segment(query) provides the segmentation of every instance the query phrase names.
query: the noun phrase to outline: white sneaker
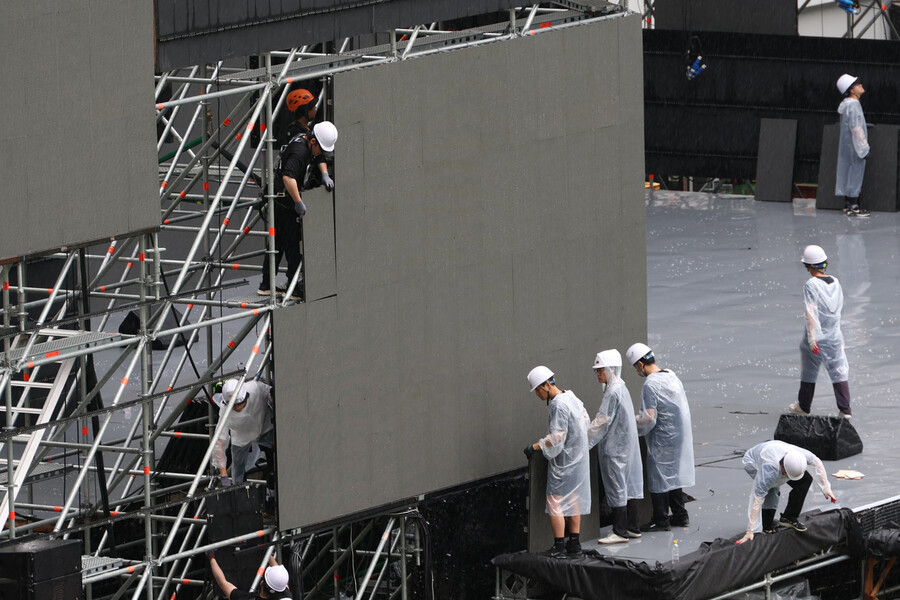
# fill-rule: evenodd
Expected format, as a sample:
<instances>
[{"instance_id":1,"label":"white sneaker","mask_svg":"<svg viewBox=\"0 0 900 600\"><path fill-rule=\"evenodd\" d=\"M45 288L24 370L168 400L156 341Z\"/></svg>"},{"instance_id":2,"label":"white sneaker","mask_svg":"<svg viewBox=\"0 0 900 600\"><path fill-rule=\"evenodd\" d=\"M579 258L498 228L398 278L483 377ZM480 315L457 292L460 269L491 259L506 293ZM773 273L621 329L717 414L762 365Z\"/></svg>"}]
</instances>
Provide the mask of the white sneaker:
<instances>
[{"instance_id":1,"label":"white sneaker","mask_svg":"<svg viewBox=\"0 0 900 600\"><path fill-rule=\"evenodd\" d=\"M598 544L605 545L610 544L614 544L627 543L629 540L626 538L618 535L614 532L612 532L605 537L598 540Z\"/></svg>"},{"instance_id":2,"label":"white sneaker","mask_svg":"<svg viewBox=\"0 0 900 600\"><path fill-rule=\"evenodd\" d=\"M795 414L805 415L807 416L811 414L805 411L796 403L791 403L788 407L788 411Z\"/></svg>"},{"instance_id":3,"label":"white sneaker","mask_svg":"<svg viewBox=\"0 0 900 600\"><path fill-rule=\"evenodd\" d=\"M846 420L850 420L852 417L852 415L848 413L839 412L839 416L842 418Z\"/></svg>"}]
</instances>

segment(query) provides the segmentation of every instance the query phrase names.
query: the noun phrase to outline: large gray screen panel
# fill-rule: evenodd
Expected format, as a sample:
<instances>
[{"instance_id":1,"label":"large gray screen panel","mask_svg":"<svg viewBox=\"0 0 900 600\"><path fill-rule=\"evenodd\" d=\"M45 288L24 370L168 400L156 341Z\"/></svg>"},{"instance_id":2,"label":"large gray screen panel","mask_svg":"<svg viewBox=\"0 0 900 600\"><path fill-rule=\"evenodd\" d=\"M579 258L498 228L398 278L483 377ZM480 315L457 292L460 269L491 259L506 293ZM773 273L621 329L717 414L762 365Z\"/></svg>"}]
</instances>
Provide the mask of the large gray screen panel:
<instances>
[{"instance_id":1,"label":"large gray screen panel","mask_svg":"<svg viewBox=\"0 0 900 600\"><path fill-rule=\"evenodd\" d=\"M602 397L591 367L595 352L646 338L646 299L640 18L630 17L542 32L537 35L335 75L335 120L341 133L336 151L334 234L335 295L275 313L279 517L282 530L303 526L525 466L521 448L546 434L547 408L527 388L525 374L538 363L551 366L563 387L575 390L593 417ZM307 242L317 236L309 229L333 225L325 220L305 222ZM313 288L317 271L310 262L307 286Z\"/></svg>"},{"instance_id":2,"label":"large gray screen panel","mask_svg":"<svg viewBox=\"0 0 900 600\"><path fill-rule=\"evenodd\" d=\"M0 110L5 120L0 135L0 164L4 164L3 217L0 221L0 259L30 254L153 227L159 225L153 101L153 13L151 3L96 0L72 2L59 0L46 2L6 2L0 9Z\"/></svg>"}]
</instances>

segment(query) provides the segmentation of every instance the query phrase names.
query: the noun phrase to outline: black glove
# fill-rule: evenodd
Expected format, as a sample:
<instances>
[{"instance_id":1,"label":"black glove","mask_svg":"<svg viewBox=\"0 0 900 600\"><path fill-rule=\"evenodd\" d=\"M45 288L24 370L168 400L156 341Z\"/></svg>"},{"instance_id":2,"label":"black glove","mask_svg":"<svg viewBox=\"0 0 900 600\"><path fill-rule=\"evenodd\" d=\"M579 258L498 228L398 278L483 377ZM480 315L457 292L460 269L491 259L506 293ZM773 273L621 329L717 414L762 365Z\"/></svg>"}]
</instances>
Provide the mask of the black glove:
<instances>
[{"instance_id":1,"label":"black glove","mask_svg":"<svg viewBox=\"0 0 900 600\"><path fill-rule=\"evenodd\" d=\"M206 555L207 559L211 561L215 556L215 550L208 550L206 553Z\"/></svg>"},{"instance_id":2,"label":"black glove","mask_svg":"<svg viewBox=\"0 0 900 600\"><path fill-rule=\"evenodd\" d=\"M321 178L326 190L330 192L334 190L335 184L333 180L328 173L322 173Z\"/></svg>"},{"instance_id":3,"label":"black glove","mask_svg":"<svg viewBox=\"0 0 900 600\"><path fill-rule=\"evenodd\" d=\"M305 205L302 200L293 204L295 212L300 218L304 217L306 213L306 209Z\"/></svg>"},{"instance_id":4,"label":"black glove","mask_svg":"<svg viewBox=\"0 0 900 600\"><path fill-rule=\"evenodd\" d=\"M532 456L536 453L536 451L533 447L533 445L528 445L523 451L526 457L526 458L530 460Z\"/></svg>"},{"instance_id":5,"label":"black glove","mask_svg":"<svg viewBox=\"0 0 900 600\"><path fill-rule=\"evenodd\" d=\"M221 476L220 479L220 486L223 487L230 487L233 483L231 478L227 476Z\"/></svg>"}]
</instances>

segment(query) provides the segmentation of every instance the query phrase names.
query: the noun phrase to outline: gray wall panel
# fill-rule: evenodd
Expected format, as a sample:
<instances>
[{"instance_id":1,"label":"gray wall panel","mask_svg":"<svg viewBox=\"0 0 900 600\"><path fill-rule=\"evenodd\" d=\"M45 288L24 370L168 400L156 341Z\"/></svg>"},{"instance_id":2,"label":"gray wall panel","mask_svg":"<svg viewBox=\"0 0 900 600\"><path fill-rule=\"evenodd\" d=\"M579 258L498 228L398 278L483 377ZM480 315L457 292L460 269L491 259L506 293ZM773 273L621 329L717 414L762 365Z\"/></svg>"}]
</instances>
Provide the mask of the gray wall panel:
<instances>
[{"instance_id":1,"label":"gray wall panel","mask_svg":"<svg viewBox=\"0 0 900 600\"><path fill-rule=\"evenodd\" d=\"M307 280L306 291L307 298L313 300L333 295L336 291L334 229L334 202L332 194L326 193L322 187L304 193L305 202L310 209L304 220L304 251L305 271Z\"/></svg>"},{"instance_id":2,"label":"gray wall panel","mask_svg":"<svg viewBox=\"0 0 900 600\"><path fill-rule=\"evenodd\" d=\"M302 526L523 466L521 447L545 434L548 409L529 392L524 377L535 364L548 364L582 399L592 417L602 396L590 367L595 352L646 338L646 286L644 260L643 141L639 17L629 17L342 74L334 77L336 122L341 132L336 159L335 231L336 297L276 313L277 435L280 449L302 445L303 452L281 452L278 460L281 528ZM307 249L323 222L306 221ZM318 276L310 253L307 285L314 287Z\"/></svg>"},{"instance_id":3,"label":"gray wall panel","mask_svg":"<svg viewBox=\"0 0 900 600\"><path fill-rule=\"evenodd\" d=\"M3 199L4 217L0 223L0 259L36 253L157 226L159 219L154 141L153 84L148 75L153 69L153 6L147 3L123 3L112 0L83 0L75 3L58 0L38 3L6 3L0 11L0 53L4 58L0 73L4 82L0 96L0 111L6 118L0 137L0 163L7 166Z\"/></svg>"}]
</instances>

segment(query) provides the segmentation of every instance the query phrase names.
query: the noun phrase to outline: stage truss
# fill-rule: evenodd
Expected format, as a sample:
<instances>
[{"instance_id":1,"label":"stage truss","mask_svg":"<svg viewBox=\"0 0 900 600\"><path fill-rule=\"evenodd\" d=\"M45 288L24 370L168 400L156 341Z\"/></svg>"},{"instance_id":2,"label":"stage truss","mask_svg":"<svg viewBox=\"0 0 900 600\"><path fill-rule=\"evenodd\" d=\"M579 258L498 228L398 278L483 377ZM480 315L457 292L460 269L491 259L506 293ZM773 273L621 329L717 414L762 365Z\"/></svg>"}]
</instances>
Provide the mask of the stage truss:
<instances>
[{"instance_id":1,"label":"stage truss","mask_svg":"<svg viewBox=\"0 0 900 600\"><path fill-rule=\"evenodd\" d=\"M215 383L229 377L272 381L272 312L290 307L292 290L301 290L302 281L295 276L286 294L261 296L255 291L263 253L274 254L273 173L276 151L273 127L292 83L318 81L320 118L332 118L331 80L336 73L507 40L627 14L614 3L593 6L559 0L511 10L507 20L465 31L442 30L434 23L386 32L387 44L357 49L351 39L267 54L250 63L223 62L167 72L156 77L160 227L7 262L1 266L3 351L0 357L0 391L3 395L3 452L2 539L31 535L84 539L82 579L87 597L166 599L184 597L183 590L200 586L206 551L260 539L282 558L297 575L331 561L317 587L338 597L339 589L331 581L348 557L370 563L363 581L353 586L356 597L408 597L408 561L420 562L423 551L417 528L406 525L416 510L373 514L357 522L361 528L384 529L375 548L358 546L363 534L348 535L356 525L334 524L320 531L279 531L275 520L267 520L263 529L214 543L209 542L205 516L208 499L240 488L221 488L210 462L214 444L232 409L228 404L220 414L211 400ZM199 444L188 469L159 461L173 441ZM137 538L115 544L112 525L127 521L142 533ZM385 567L399 562L399 584L384 584ZM133 330L122 331L116 326L131 311L138 317ZM310 552L325 537L328 552Z\"/></svg>"}]
</instances>

